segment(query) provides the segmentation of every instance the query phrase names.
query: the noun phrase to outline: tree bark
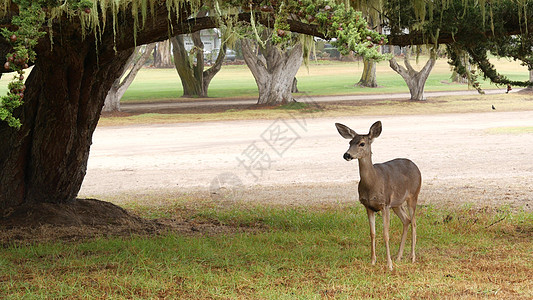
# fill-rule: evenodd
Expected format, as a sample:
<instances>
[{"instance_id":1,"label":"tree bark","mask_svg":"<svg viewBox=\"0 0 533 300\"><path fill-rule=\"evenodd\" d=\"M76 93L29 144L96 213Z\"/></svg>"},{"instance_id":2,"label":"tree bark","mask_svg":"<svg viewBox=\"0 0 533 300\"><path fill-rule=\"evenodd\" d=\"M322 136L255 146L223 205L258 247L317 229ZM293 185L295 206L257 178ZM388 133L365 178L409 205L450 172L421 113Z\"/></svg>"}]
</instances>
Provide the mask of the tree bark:
<instances>
[{"instance_id":1,"label":"tree bark","mask_svg":"<svg viewBox=\"0 0 533 300\"><path fill-rule=\"evenodd\" d=\"M198 82L194 74L195 70L194 64L190 61L188 53L185 48L184 43L184 35L179 35L170 39L173 46L173 51L175 67L181 80L182 85L183 89L183 97L199 96L201 93L201 86ZM203 54L201 59L203 61Z\"/></svg>"},{"instance_id":2,"label":"tree bark","mask_svg":"<svg viewBox=\"0 0 533 300\"><path fill-rule=\"evenodd\" d=\"M533 90L533 69L529 70L529 80L531 84L527 87L527 88L531 90L532 88Z\"/></svg>"},{"instance_id":3,"label":"tree bark","mask_svg":"<svg viewBox=\"0 0 533 300\"><path fill-rule=\"evenodd\" d=\"M171 52L170 41L168 40L164 40L166 41L159 42L157 43L153 52L154 54L154 67L157 68L169 68L173 67Z\"/></svg>"},{"instance_id":4,"label":"tree bark","mask_svg":"<svg viewBox=\"0 0 533 300\"><path fill-rule=\"evenodd\" d=\"M376 62L373 60L368 59L364 59L363 62L364 62L364 66L362 75L359 82L357 84L358 86L365 87L377 87L376 70Z\"/></svg>"},{"instance_id":5,"label":"tree bark","mask_svg":"<svg viewBox=\"0 0 533 300\"><path fill-rule=\"evenodd\" d=\"M107 47L100 45L101 50L97 53L95 41L65 40L56 38L52 51L49 43L43 42L39 48L37 60L26 82L25 105L15 112L23 124L19 131L9 127L4 123L0 124L0 179L0 208L12 207L22 203L47 202L63 202L75 199L80 188L85 174L93 132L97 124L106 94L131 54L133 49L115 52L112 48L112 40L107 41L111 46Z\"/></svg>"},{"instance_id":6,"label":"tree bark","mask_svg":"<svg viewBox=\"0 0 533 300\"><path fill-rule=\"evenodd\" d=\"M242 39L242 45L243 55L246 63L251 71L258 86L259 96L257 104L264 105L275 105L287 103L293 100L291 91L294 78L300 67L303 61L303 47L301 43L298 43L289 50L283 52L268 41L264 48L259 47L259 51L255 51L251 41L247 39Z\"/></svg>"},{"instance_id":7,"label":"tree bark","mask_svg":"<svg viewBox=\"0 0 533 300\"><path fill-rule=\"evenodd\" d=\"M208 95L208 88L211 81L218 72L220 71L225 58L226 52L227 47L225 43L224 43L220 49L217 58L210 68L202 72L203 77L202 92L205 96L206 98Z\"/></svg>"},{"instance_id":8,"label":"tree bark","mask_svg":"<svg viewBox=\"0 0 533 300\"><path fill-rule=\"evenodd\" d=\"M405 55L404 60L405 68L397 63L394 57L390 60L390 67L400 75L405 81L409 89L411 98L409 99L419 101L424 99L424 89L425 83L436 61L436 52L433 50L431 50L429 59L423 68L419 71L415 70L410 63L408 54Z\"/></svg>"},{"instance_id":9,"label":"tree bark","mask_svg":"<svg viewBox=\"0 0 533 300\"><path fill-rule=\"evenodd\" d=\"M297 85L298 81L296 77L294 77L291 88L291 93L299 93L299 90Z\"/></svg>"},{"instance_id":10,"label":"tree bark","mask_svg":"<svg viewBox=\"0 0 533 300\"><path fill-rule=\"evenodd\" d=\"M156 42L148 45L136 47L133 53L128 60L118 78L114 81L112 86L108 92L104 102L104 105L102 111L107 112L113 112L120 111L120 101L122 97L135 78L138 72L143 66L150 56L156 45ZM129 70L128 74L124 76L127 70Z\"/></svg>"}]
</instances>

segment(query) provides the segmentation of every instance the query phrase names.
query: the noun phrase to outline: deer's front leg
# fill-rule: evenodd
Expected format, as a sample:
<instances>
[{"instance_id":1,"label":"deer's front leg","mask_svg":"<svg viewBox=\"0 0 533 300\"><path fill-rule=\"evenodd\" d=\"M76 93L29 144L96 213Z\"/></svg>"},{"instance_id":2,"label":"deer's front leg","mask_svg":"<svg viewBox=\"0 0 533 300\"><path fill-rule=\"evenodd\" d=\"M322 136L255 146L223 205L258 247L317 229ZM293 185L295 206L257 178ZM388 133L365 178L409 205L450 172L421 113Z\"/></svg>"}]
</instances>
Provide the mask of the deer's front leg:
<instances>
[{"instance_id":1,"label":"deer's front leg","mask_svg":"<svg viewBox=\"0 0 533 300\"><path fill-rule=\"evenodd\" d=\"M371 261L372 265L375 265L376 261L375 242L375 212L367 207L367 214L369 222L370 227L371 247Z\"/></svg>"},{"instance_id":2,"label":"deer's front leg","mask_svg":"<svg viewBox=\"0 0 533 300\"><path fill-rule=\"evenodd\" d=\"M392 271L393 268L392 261L390 253L389 240L389 236L390 216L390 208L387 206L385 206L382 211L383 215L383 221L384 227L383 232L387 258L387 264L388 268Z\"/></svg>"}]
</instances>

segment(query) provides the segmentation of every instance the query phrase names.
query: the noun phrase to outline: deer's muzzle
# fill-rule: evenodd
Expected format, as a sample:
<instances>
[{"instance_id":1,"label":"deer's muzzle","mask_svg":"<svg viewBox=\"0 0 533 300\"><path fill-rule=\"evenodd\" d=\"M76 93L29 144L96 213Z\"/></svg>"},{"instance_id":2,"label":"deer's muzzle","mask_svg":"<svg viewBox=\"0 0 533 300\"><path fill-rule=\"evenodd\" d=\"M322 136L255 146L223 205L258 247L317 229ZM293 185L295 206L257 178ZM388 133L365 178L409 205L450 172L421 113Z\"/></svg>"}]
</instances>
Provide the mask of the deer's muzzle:
<instances>
[{"instance_id":1,"label":"deer's muzzle","mask_svg":"<svg viewBox=\"0 0 533 300\"><path fill-rule=\"evenodd\" d=\"M347 151L343 156L344 159L348 161L352 160L353 158Z\"/></svg>"}]
</instances>

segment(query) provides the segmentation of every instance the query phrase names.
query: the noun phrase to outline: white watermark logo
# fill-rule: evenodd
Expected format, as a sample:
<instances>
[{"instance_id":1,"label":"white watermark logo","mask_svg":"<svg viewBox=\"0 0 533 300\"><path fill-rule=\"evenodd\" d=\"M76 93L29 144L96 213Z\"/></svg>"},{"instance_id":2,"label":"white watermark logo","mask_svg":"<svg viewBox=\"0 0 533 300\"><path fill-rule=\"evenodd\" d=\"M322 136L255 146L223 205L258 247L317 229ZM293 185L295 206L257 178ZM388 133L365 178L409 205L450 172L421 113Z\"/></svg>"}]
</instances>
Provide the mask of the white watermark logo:
<instances>
[{"instance_id":1,"label":"white watermark logo","mask_svg":"<svg viewBox=\"0 0 533 300\"><path fill-rule=\"evenodd\" d=\"M252 141L239 155L235 157L239 168L243 168L247 176L258 182L275 164L277 160L281 159L284 155L308 130L308 126L307 119L310 115L305 115L292 109L286 109L287 117L284 118L280 117L275 120L260 134L259 139ZM217 175L212 181L210 187L211 196L215 199L226 200L238 200L239 195L244 187L241 179L235 174L231 172L227 172ZM297 104L309 111L316 112L323 112L322 107L306 94L304 97L300 98ZM320 117L320 113L312 115L312 118Z\"/></svg>"}]
</instances>

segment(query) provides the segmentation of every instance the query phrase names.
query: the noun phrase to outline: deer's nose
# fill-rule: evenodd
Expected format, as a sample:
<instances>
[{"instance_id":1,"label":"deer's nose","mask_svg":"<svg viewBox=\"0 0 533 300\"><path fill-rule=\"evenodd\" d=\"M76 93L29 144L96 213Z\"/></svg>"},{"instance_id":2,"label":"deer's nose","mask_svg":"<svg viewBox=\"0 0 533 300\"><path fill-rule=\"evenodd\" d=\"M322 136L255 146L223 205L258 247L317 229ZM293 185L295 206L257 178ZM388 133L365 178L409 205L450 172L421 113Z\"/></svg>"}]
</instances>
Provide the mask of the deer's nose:
<instances>
[{"instance_id":1,"label":"deer's nose","mask_svg":"<svg viewBox=\"0 0 533 300\"><path fill-rule=\"evenodd\" d=\"M353 159L353 158L350 154L346 152L343 156L344 159L348 161Z\"/></svg>"}]
</instances>

